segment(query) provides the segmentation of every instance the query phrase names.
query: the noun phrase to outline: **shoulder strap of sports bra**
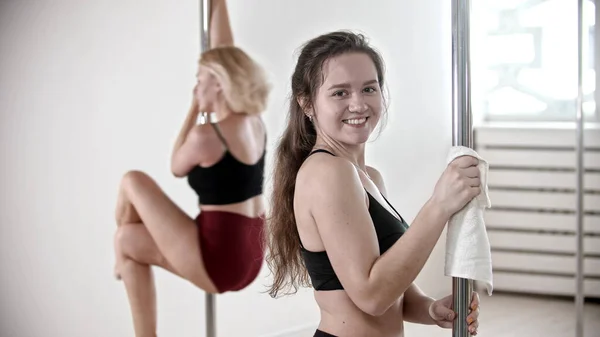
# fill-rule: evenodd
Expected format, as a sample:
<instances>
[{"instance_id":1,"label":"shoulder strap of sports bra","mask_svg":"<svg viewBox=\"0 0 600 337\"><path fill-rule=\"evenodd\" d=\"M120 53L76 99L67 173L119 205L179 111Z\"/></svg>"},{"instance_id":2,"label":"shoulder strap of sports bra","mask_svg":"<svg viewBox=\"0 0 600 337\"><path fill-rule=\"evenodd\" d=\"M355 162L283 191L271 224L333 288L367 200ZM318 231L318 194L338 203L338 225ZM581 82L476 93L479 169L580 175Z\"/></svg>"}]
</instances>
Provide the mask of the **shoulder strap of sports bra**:
<instances>
[{"instance_id":1,"label":"shoulder strap of sports bra","mask_svg":"<svg viewBox=\"0 0 600 337\"><path fill-rule=\"evenodd\" d=\"M220 129L220 128L217 123L211 123L217 135L224 145L226 149L228 149L228 145Z\"/></svg>"},{"instance_id":2,"label":"shoulder strap of sports bra","mask_svg":"<svg viewBox=\"0 0 600 337\"><path fill-rule=\"evenodd\" d=\"M228 149L228 145L226 140L222 133L220 128L217 123L211 123L217 135L221 141L224 145L226 149ZM262 120L261 118L261 122L262 122L265 135L264 136L264 146L265 150L263 151L266 151L267 139L266 124Z\"/></svg>"},{"instance_id":3,"label":"shoulder strap of sports bra","mask_svg":"<svg viewBox=\"0 0 600 337\"><path fill-rule=\"evenodd\" d=\"M323 149L317 149L313 151L307 156L309 156L316 153L327 153L333 156L334 156L336 155L331 152L327 150Z\"/></svg>"}]
</instances>

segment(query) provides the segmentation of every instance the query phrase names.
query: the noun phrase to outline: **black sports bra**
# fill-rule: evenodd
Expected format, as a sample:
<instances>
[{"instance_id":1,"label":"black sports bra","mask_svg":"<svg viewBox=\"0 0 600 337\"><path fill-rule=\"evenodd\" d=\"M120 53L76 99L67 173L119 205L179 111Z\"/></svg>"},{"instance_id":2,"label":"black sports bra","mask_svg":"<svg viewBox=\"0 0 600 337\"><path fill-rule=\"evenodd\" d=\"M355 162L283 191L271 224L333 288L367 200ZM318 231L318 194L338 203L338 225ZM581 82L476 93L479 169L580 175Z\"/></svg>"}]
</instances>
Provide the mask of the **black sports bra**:
<instances>
[{"instance_id":1,"label":"black sports bra","mask_svg":"<svg viewBox=\"0 0 600 337\"><path fill-rule=\"evenodd\" d=\"M266 149L266 134L265 137L265 149L260 159L255 164L249 165L241 162L234 157L230 152L226 141L219 128L216 124L212 124L218 136L226 148L223 158L215 164L209 167L196 166L189 172L187 177L188 183L198 196L200 205L222 205L236 203L244 201L263 193L264 172Z\"/></svg>"},{"instance_id":2,"label":"black sports bra","mask_svg":"<svg viewBox=\"0 0 600 337\"><path fill-rule=\"evenodd\" d=\"M400 220L394 216L373 197L369 192L365 190L369 199L369 204L368 211L373 222L379 246L380 254L384 253L408 230L409 226L384 196L386 202L394 211L399 216ZM316 252L309 251L304 248L300 242L302 256L314 289L323 291L344 289L334 270L328 257L326 251ZM334 155L330 152L325 150L315 150L309 156L315 153L322 152Z\"/></svg>"}]
</instances>

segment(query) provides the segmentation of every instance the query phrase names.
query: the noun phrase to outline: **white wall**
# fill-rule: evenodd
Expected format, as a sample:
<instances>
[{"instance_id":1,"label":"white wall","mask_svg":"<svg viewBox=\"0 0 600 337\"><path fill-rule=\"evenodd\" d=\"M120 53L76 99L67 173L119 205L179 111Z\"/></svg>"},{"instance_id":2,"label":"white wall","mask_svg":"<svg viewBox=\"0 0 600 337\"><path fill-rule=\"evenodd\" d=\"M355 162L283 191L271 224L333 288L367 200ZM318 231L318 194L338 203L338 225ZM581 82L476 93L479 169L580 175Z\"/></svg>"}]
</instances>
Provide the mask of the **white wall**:
<instances>
[{"instance_id":1,"label":"white wall","mask_svg":"<svg viewBox=\"0 0 600 337\"><path fill-rule=\"evenodd\" d=\"M198 51L197 1L94 1L0 1L0 149L3 164L0 169L0 259L1 336L133 336L133 332L124 287L112 278L113 257L114 207L119 179L127 169L140 169L149 173L190 216L196 213L195 197L183 181L170 176L168 162L171 146L190 102ZM392 100L389 126L368 151L368 159L384 174L392 202L407 219L412 219L431 192L443 166L451 138L450 5L440 0L402 1L335 1L229 0L231 19L237 42L268 69L274 88L266 115L271 152L283 127L286 111L285 103L296 48L307 39L334 29L347 28L363 30L383 53L388 69L388 81ZM260 278L243 292L218 297L218 328L221 336L267 336L318 321L318 312L308 289L291 298L274 300L262 292L268 275L266 268ZM202 336L204 324L204 294L183 281L157 269L159 312L159 336ZM443 238L417 282L426 290L436 296L448 293L451 280L443 277Z\"/></svg>"}]
</instances>

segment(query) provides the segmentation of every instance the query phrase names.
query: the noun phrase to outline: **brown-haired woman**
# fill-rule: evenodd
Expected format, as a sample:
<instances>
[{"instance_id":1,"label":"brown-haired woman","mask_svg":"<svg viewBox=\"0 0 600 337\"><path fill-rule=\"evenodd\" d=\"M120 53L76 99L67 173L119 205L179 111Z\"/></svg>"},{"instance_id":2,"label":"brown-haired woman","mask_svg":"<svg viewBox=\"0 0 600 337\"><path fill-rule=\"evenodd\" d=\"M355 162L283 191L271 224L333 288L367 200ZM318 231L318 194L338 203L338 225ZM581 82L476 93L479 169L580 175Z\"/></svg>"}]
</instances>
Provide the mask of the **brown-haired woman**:
<instances>
[{"instance_id":1,"label":"brown-haired woman","mask_svg":"<svg viewBox=\"0 0 600 337\"><path fill-rule=\"evenodd\" d=\"M265 110L269 89L260 67L245 53L234 45L225 0L213 0L211 6L210 49L201 55L191 106L172 152L171 169L175 177L187 177L190 186L198 195L201 213L195 218L191 218L169 199L149 176L139 171L132 171L125 174L121 182L116 212L118 226L114 243L116 256L115 275L124 281L130 304L136 336L155 336L157 322L155 291L151 266L159 266L189 281L206 292L217 293L241 290L247 286L258 276L264 257L263 231L264 223L263 179L266 141L266 130L259 114ZM199 116L210 122L197 125Z\"/></svg>"},{"instance_id":2,"label":"brown-haired woman","mask_svg":"<svg viewBox=\"0 0 600 337\"><path fill-rule=\"evenodd\" d=\"M382 91L384 84L384 68L382 58L366 41L363 35L339 31L320 36L306 43L301 50L291 83L292 91L287 126L277 148L271 211L268 222L269 253L267 260L275 278L269 292L274 297L283 291L312 284L322 318L315 336L403 336L403 321L451 327L455 314L451 309L451 296L437 301L425 295L413 282L424 265L439 238L448 219L481 192L476 158L463 156L450 164L437 183L433 194L409 227L386 199L386 189L379 171L365 164L365 144L385 113L385 106ZM478 296L474 294L468 322L470 331L476 335L478 325Z\"/></svg>"}]
</instances>

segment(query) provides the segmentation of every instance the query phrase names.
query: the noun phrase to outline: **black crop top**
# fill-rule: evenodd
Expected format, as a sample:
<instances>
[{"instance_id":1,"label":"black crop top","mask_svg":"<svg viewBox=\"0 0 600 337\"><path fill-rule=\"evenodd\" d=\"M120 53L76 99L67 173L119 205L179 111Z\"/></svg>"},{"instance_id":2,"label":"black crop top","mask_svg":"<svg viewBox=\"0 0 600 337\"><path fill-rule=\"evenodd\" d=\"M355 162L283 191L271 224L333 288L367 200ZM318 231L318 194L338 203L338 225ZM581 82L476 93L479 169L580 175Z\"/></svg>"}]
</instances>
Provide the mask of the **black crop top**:
<instances>
[{"instance_id":1,"label":"black crop top","mask_svg":"<svg viewBox=\"0 0 600 337\"><path fill-rule=\"evenodd\" d=\"M385 208L366 190L369 201L368 211L372 220L378 241L380 254L385 253L408 229L408 225L385 197L383 197L386 202L394 211L399 216L400 220L395 217ZM314 289L323 291L344 289L333 268L326 252L325 251L317 252L307 251L300 242L302 256ZM323 152L333 154L325 150L316 150L311 153Z\"/></svg>"},{"instance_id":2,"label":"black crop top","mask_svg":"<svg viewBox=\"0 0 600 337\"><path fill-rule=\"evenodd\" d=\"M236 203L244 201L263 193L264 170L266 149L266 134L265 137L265 149L261 157L256 164L249 165L241 162L234 157L230 152L226 142L219 128L216 124L212 124L218 136L226 148L224 156L215 164L209 167L196 166L189 172L187 177L188 183L198 196L200 205L222 205Z\"/></svg>"}]
</instances>

